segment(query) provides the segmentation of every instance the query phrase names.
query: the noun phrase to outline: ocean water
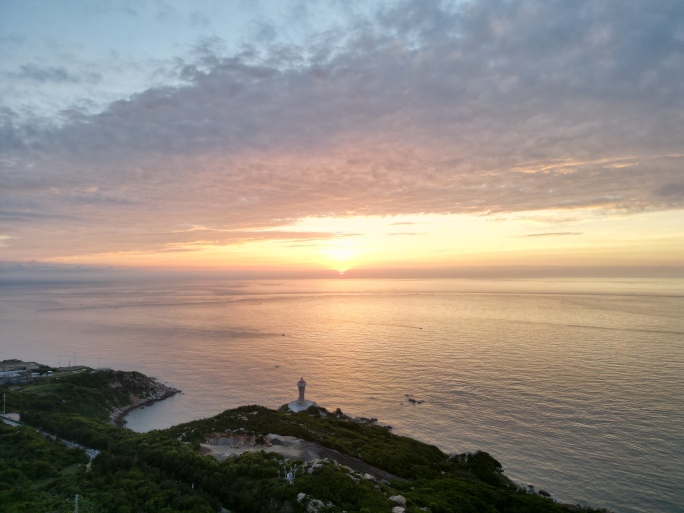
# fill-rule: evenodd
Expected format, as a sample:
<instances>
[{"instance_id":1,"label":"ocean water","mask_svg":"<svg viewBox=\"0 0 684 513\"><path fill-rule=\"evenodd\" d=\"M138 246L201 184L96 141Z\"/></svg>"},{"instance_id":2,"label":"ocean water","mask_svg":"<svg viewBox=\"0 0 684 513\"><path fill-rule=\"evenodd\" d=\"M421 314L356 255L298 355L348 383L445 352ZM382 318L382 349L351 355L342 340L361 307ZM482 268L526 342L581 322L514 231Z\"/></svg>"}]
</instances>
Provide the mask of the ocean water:
<instances>
[{"instance_id":1,"label":"ocean water","mask_svg":"<svg viewBox=\"0 0 684 513\"><path fill-rule=\"evenodd\" d=\"M683 280L443 281L339 280L101 284L0 285L0 359L17 358L55 365L89 365L144 372L183 390L183 394L128 415L130 428L144 431L212 415L246 403L277 407L296 398L299 377L307 380L307 397L326 407L378 419L401 433L436 445L446 452L487 450L504 465L505 473L518 483L545 490L561 501L608 508L621 513L684 511L684 284ZM409 404L406 393L425 403Z\"/></svg>"}]
</instances>

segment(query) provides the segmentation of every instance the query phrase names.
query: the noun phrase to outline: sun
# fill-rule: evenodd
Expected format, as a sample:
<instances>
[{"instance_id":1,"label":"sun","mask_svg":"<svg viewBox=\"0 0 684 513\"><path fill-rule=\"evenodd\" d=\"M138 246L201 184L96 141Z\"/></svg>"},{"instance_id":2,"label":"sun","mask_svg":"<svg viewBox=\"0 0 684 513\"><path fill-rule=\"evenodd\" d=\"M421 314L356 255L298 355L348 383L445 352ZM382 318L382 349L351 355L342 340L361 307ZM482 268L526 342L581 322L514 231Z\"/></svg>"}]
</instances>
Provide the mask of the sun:
<instances>
[{"instance_id":1,"label":"sun","mask_svg":"<svg viewBox=\"0 0 684 513\"><path fill-rule=\"evenodd\" d=\"M334 268L339 272L341 276L350 268L355 261L359 252L355 247L344 245L334 245L322 250L322 252L326 257L326 266Z\"/></svg>"}]
</instances>

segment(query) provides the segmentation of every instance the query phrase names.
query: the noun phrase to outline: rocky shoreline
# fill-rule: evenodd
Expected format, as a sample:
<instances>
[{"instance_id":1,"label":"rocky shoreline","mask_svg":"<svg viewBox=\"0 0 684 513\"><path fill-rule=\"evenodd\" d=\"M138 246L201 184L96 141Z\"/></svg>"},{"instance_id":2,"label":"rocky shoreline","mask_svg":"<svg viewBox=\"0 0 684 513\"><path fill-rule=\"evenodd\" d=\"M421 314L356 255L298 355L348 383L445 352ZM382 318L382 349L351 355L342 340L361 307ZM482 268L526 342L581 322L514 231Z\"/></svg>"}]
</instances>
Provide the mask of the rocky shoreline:
<instances>
[{"instance_id":1,"label":"rocky shoreline","mask_svg":"<svg viewBox=\"0 0 684 513\"><path fill-rule=\"evenodd\" d=\"M109 420L110 423L117 426L122 427L126 424L125 417L132 411L141 407L148 406L171 397L181 392L181 390L159 383L157 385L156 389L152 394L142 398L134 396L131 397L132 402L128 406L114 410L111 414Z\"/></svg>"}]
</instances>

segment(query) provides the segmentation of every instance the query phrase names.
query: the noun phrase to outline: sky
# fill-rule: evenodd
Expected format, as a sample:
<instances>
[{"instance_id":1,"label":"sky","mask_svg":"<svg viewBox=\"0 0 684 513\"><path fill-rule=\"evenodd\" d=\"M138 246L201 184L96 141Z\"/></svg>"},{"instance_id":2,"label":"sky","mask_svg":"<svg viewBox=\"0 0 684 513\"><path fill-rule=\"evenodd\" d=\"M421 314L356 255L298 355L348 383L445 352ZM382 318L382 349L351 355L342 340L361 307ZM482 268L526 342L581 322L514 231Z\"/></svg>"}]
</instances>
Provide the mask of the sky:
<instances>
[{"instance_id":1,"label":"sky","mask_svg":"<svg viewBox=\"0 0 684 513\"><path fill-rule=\"evenodd\" d=\"M403 269L409 274L472 268L642 269L645 273L665 269L682 276L684 239L684 1L594 0L337 1L1 0L0 5L0 270L6 272L29 265L162 269L364 272Z\"/></svg>"}]
</instances>

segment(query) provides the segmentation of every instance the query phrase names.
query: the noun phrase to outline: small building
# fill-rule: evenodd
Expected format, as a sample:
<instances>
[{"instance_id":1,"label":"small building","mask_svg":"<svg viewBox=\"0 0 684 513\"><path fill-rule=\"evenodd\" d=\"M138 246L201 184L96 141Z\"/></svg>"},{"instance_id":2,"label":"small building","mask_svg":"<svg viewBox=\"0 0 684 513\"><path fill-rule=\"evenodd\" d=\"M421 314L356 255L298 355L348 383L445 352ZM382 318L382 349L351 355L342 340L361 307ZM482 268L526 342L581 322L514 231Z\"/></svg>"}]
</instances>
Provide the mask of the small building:
<instances>
[{"instance_id":1,"label":"small building","mask_svg":"<svg viewBox=\"0 0 684 513\"><path fill-rule=\"evenodd\" d=\"M0 371L0 384L3 384L12 380L15 380L20 377L24 375L25 371L24 369L19 369L15 370Z\"/></svg>"},{"instance_id":2,"label":"small building","mask_svg":"<svg viewBox=\"0 0 684 513\"><path fill-rule=\"evenodd\" d=\"M21 375L26 371L23 369L17 369L19 370L1 371L0 372L0 378L7 377L13 377Z\"/></svg>"}]
</instances>

